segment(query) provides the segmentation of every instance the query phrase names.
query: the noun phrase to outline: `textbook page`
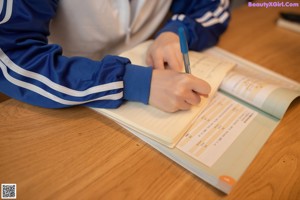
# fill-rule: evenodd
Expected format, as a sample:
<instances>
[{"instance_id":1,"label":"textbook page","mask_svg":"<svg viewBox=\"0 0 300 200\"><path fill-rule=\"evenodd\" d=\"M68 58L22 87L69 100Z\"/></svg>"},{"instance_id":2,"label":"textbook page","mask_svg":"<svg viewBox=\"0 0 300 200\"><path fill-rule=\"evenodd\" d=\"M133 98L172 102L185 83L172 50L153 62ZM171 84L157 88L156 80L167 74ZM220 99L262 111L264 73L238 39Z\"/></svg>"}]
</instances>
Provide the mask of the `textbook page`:
<instances>
[{"instance_id":1,"label":"textbook page","mask_svg":"<svg viewBox=\"0 0 300 200\"><path fill-rule=\"evenodd\" d=\"M201 102L199 106L194 106L191 110L185 111L181 111L174 113L166 113L154 107L135 102L127 102L117 109L100 109L94 108L94 110L103 114L124 125L128 126L137 131L169 147L174 147L175 145L181 137L190 126L195 118L205 107L209 101L214 95L223 79L229 70L231 70L235 65L231 62L225 62L221 59L216 59L210 56L206 56L200 53L190 52L190 59L192 74L207 81L211 86L212 90L208 98L201 98ZM133 64L145 66L145 59L147 50L152 41L149 41L138 46L120 55L129 58Z\"/></svg>"},{"instance_id":2,"label":"textbook page","mask_svg":"<svg viewBox=\"0 0 300 200\"><path fill-rule=\"evenodd\" d=\"M257 116L257 112L233 100L221 93L217 93L209 104L197 118L190 129L185 134L176 146L179 149L195 159L210 167L218 160L227 149L252 121Z\"/></svg>"},{"instance_id":3,"label":"textbook page","mask_svg":"<svg viewBox=\"0 0 300 200\"><path fill-rule=\"evenodd\" d=\"M300 95L300 92L296 85L291 85L277 79L267 74L252 70L241 67L237 67L229 73L225 78L222 83L220 87L221 90L254 106L280 119L284 114L290 104L294 99Z\"/></svg>"},{"instance_id":4,"label":"textbook page","mask_svg":"<svg viewBox=\"0 0 300 200\"><path fill-rule=\"evenodd\" d=\"M251 62L236 56L217 47L213 47L205 52L205 54L229 60L236 63L236 65L234 69L230 71L223 81L220 87L220 90L250 104L255 107L279 119L281 119L292 101L300 95L300 84L297 82L287 78L270 70L261 67Z\"/></svg>"}]
</instances>

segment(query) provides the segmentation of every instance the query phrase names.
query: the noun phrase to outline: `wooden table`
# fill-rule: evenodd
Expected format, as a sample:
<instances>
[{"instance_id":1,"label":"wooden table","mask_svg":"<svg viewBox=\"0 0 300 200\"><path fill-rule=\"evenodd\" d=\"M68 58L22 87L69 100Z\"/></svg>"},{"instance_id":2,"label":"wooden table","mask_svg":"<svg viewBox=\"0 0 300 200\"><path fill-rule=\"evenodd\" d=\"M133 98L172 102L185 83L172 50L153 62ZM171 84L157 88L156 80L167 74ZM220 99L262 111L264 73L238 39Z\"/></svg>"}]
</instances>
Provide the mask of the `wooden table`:
<instances>
[{"instance_id":1,"label":"wooden table","mask_svg":"<svg viewBox=\"0 0 300 200\"><path fill-rule=\"evenodd\" d=\"M17 199L196 199L215 200L226 199L230 200L263 199L300 199L300 104L298 99L291 106L280 124L230 194L225 195L164 156L110 120L85 107L76 107L68 109L55 110L39 108L25 104L15 100L6 100L0 104L0 183L17 183ZM219 43L220 47L284 75L300 82L300 35L295 33L275 26L275 21L281 8L250 8L246 6L233 11L231 24ZM299 11L299 8L289 9Z\"/></svg>"}]
</instances>

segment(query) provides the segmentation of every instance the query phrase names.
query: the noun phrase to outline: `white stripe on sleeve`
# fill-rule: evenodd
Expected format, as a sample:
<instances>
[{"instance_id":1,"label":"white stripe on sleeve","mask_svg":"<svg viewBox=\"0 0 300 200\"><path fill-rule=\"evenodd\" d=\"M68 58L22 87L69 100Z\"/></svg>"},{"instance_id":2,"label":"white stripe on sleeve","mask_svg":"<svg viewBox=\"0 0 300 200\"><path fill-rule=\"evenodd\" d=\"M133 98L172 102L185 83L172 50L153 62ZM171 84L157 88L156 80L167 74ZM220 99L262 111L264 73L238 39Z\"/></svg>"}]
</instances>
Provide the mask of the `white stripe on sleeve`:
<instances>
[{"instance_id":1,"label":"white stripe on sleeve","mask_svg":"<svg viewBox=\"0 0 300 200\"><path fill-rule=\"evenodd\" d=\"M4 11L5 11L5 15L2 21L0 21L0 24L4 24L6 22L10 19L12 14L13 0L7 0L6 9L4 9L4 2L5 1L1 0L0 14Z\"/></svg>"},{"instance_id":2,"label":"white stripe on sleeve","mask_svg":"<svg viewBox=\"0 0 300 200\"><path fill-rule=\"evenodd\" d=\"M218 23L222 23L229 17L229 13L228 12L224 12L219 18L214 18L206 22L202 23L203 28L204 27L208 27Z\"/></svg>"},{"instance_id":3,"label":"white stripe on sleeve","mask_svg":"<svg viewBox=\"0 0 300 200\"><path fill-rule=\"evenodd\" d=\"M83 97L91 94L118 89L123 88L123 81L118 81L110 83L100 85L92 87L82 91L74 90L58 84L52 81L48 78L40 74L26 70L17 65L12 61L10 59L0 48L0 61L1 61L11 70L23 76L39 81L48 86L48 87L61 93L76 97Z\"/></svg>"},{"instance_id":4,"label":"white stripe on sleeve","mask_svg":"<svg viewBox=\"0 0 300 200\"><path fill-rule=\"evenodd\" d=\"M219 5L214 12L209 11L205 13L202 17L196 19L197 22L202 24L205 28L206 27L219 23L223 23L229 16L229 13L227 12L228 11L224 12L229 6L229 1L227 0L221 0L220 4Z\"/></svg>"},{"instance_id":5,"label":"white stripe on sleeve","mask_svg":"<svg viewBox=\"0 0 300 200\"><path fill-rule=\"evenodd\" d=\"M86 103L99 100L117 100L122 98L123 96L123 92L115 93L117 94L112 94L93 99L86 101L71 101L63 99L52 94L37 86L30 83L25 82L14 78L15 77L10 76L5 65L1 60L0 62L0 67L2 71L5 78L10 82L15 85L32 91L53 101L57 102L61 104L68 105L77 105Z\"/></svg>"}]
</instances>

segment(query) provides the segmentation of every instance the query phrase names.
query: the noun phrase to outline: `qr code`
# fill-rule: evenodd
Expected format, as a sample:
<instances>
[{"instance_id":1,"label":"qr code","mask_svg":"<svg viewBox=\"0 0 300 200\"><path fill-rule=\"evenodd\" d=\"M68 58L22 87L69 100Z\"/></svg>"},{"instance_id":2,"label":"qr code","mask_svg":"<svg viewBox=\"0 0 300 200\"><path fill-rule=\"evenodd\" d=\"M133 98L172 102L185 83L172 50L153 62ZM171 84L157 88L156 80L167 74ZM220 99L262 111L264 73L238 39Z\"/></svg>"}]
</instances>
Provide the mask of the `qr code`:
<instances>
[{"instance_id":1,"label":"qr code","mask_svg":"<svg viewBox=\"0 0 300 200\"><path fill-rule=\"evenodd\" d=\"M1 198L4 199L16 199L16 196L17 188L16 184L1 184Z\"/></svg>"}]
</instances>

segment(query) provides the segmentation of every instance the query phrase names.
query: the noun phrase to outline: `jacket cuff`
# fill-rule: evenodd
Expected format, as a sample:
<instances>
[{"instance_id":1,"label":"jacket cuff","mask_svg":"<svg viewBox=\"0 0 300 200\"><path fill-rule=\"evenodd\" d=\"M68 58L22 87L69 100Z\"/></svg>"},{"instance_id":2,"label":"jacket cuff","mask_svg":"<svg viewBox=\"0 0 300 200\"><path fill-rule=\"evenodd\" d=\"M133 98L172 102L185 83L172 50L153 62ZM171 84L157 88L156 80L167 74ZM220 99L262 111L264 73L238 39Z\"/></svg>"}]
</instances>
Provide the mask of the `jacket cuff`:
<instances>
[{"instance_id":1,"label":"jacket cuff","mask_svg":"<svg viewBox=\"0 0 300 200\"><path fill-rule=\"evenodd\" d=\"M143 67L131 64L127 64L126 67L124 77L124 99L131 101L136 101L141 102L145 104L148 104L149 100L151 83L152 75L152 67Z\"/></svg>"}]
</instances>

